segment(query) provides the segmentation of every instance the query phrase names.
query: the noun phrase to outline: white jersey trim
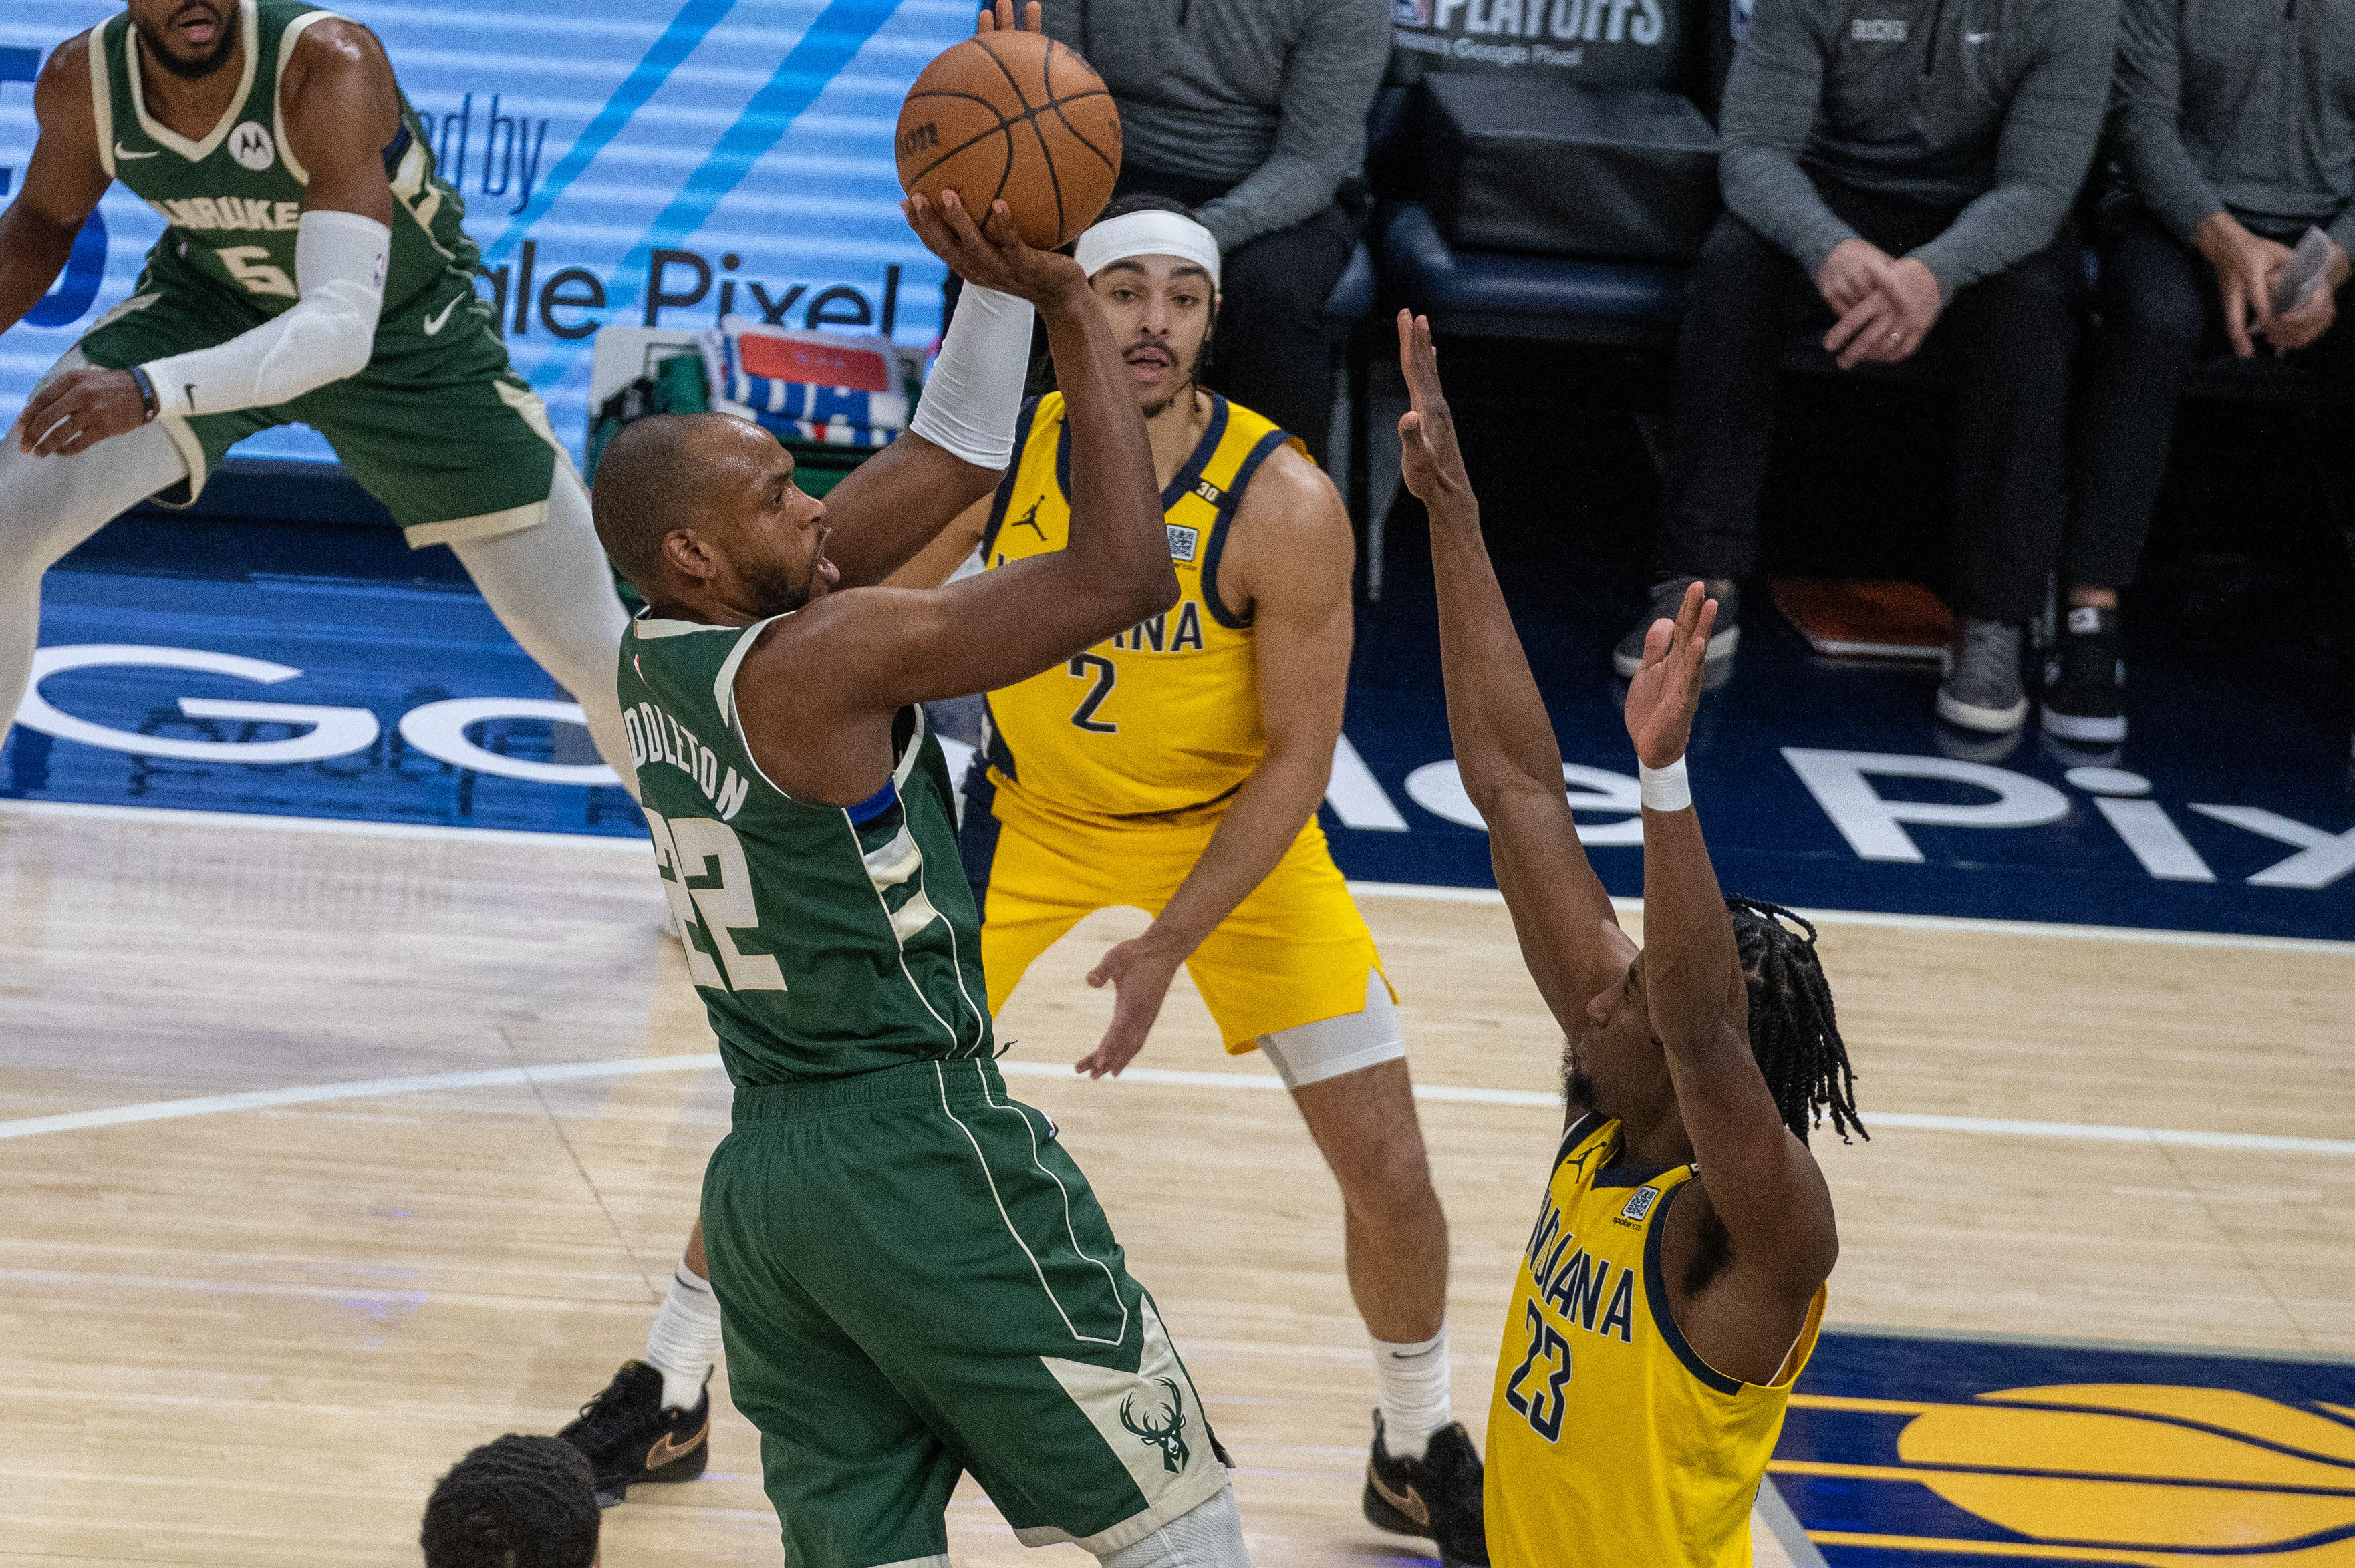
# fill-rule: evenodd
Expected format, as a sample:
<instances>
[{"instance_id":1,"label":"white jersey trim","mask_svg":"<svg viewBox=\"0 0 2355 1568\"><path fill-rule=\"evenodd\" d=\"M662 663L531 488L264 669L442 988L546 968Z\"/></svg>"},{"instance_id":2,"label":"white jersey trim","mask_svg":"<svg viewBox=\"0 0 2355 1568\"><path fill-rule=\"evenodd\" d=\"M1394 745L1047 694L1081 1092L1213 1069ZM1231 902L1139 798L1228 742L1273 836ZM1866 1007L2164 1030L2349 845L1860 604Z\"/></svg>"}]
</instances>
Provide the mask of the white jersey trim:
<instances>
[{"instance_id":1,"label":"white jersey trim","mask_svg":"<svg viewBox=\"0 0 2355 1568\"><path fill-rule=\"evenodd\" d=\"M99 158L110 180L118 177L113 152L113 130L111 80L107 67L107 49L103 24L89 32L87 54L91 75L94 118ZM126 24L126 33L133 30Z\"/></svg>"},{"instance_id":2,"label":"white jersey trim","mask_svg":"<svg viewBox=\"0 0 2355 1568\"><path fill-rule=\"evenodd\" d=\"M141 130L159 145L195 164L202 161L218 148L248 104L258 72L258 6L255 0L239 0L242 69L237 90L219 120L201 141L190 141L153 118L145 105L136 26L126 26L123 35L124 62L134 111Z\"/></svg>"},{"instance_id":3,"label":"white jersey trim","mask_svg":"<svg viewBox=\"0 0 2355 1568\"><path fill-rule=\"evenodd\" d=\"M298 183L307 187L310 176L295 154L286 131L283 95L283 79L299 37L312 24L325 20L350 20L332 11L318 10L304 15L289 23L280 37L272 88L272 128L278 157Z\"/></svg>"}]
</instances>

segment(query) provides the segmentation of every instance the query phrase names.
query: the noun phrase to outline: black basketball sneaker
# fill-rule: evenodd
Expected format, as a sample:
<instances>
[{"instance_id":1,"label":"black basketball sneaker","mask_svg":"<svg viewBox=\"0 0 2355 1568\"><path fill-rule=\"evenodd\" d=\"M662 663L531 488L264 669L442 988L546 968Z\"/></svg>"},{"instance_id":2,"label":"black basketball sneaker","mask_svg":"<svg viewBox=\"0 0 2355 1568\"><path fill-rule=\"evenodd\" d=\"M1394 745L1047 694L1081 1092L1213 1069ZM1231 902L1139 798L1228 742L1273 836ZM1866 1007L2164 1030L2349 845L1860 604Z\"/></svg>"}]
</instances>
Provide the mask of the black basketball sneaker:
<instances>
[{"instance_id":1,"label":"black basketball sneaker","mask_svg":"<svg viewBox=\"0 0 2355 1568\"><path fill-rule=\"evenodd\" d=\"M1462 1423L1452 1423L1433 1434L1422 1458L1394 1458L1385 1449L1381 1417L1378 1410L1362 1510L1368 1521L1394 1533L1429 1538L1437 1546L1444 1568L1485 1568L1489 1561L1485 1539L1482 1461Z\"/></svg>"},{"instance_id":2,"label":"black basketball sneaker","mask_svg":"<svg viewBox=\"0 0 2355 1568\"><path fill-rule=\"evenodd\" d=\"M708 1463L710 1404L708 1388L692 1411L662 1406L663 1373L644 1361L624 1361L609 1385L581 1408L580 1417L557 1434L590 1460L599 1506L611 1507L623 1501L628 1486L640 1482L683 1482L702 1476Z\"/></svg>"}]
</instances>

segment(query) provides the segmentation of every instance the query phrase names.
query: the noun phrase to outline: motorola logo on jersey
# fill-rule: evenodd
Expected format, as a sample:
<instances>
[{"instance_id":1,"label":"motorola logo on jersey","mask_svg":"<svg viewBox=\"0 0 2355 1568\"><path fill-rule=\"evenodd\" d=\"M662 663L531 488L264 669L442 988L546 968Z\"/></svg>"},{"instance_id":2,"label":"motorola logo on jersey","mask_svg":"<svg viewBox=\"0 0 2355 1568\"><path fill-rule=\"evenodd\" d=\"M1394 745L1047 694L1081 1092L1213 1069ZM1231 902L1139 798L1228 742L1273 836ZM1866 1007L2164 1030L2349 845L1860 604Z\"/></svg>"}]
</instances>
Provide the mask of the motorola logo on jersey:
<instances>
[{"instance_id":1,"label":"motorola logo on jersey","mask_svg":"<svg viewBox=\"0 0 2355 1568\"><path fill-rule=\"evenodd\" d=\"M276 150L269 129L255 121L245 121L234 127L227 142L232 160L248 170L258 172L268 169L276 160Z\"/></svg>"}]
</instances>

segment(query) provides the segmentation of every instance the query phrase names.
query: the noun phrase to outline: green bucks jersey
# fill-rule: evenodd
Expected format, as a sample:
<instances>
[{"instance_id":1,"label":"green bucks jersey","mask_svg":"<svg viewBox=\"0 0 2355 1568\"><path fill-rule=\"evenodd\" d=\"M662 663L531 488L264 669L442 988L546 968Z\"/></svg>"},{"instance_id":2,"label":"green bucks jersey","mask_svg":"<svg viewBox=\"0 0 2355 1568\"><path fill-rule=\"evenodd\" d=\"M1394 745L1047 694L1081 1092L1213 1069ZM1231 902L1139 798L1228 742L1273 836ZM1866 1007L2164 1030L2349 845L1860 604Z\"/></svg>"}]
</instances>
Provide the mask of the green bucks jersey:
<instances>
[{"instance_id":1,"label":"green bucks jersey","mask_svg":"<svg viewBox=\"0 0 2355 1568\"><path fill-rule=\"evenodd\" d=\"M285 65L304 28L336 14L296 0L240 0L243 72L230 107L199 141L183 137L148 114L135 34L124 12L94 30L89 45L99 154L107 172L156 210L170 225L151 252L142 291L208 285L228 292L264 319L282 313L298 299L295 262L297 231L308 175L287 142L279 87ZM397 204L380 318L387 327L408 319L412 309L472 296L479 250L460 227L464 207L455 189L439 176L420 122L403 96L400 101L400 129L383 154ZM432 333L450 321L446 312L439 323L423 316Z\"/></svg>"},{"instance_id":2,"label":"green bucks jersey","mask_svg":"<svg viewBox=\"0 0 2355 1568\"><path fill-rule=\"evenodd\" d=\"M680 927L691 976L706 1003L731 1080L743 1086L840 1076L923 1060L994 1054L980 957L978 911L957 854L952 783L941 750L912 705L894 721L892 777L876 796L849 808L797 801L768 782L752 758L734 703L739 670L769 622L741 629L639 617L622 645L618 693L666 894Z\"/></svg>"}]
</instances>

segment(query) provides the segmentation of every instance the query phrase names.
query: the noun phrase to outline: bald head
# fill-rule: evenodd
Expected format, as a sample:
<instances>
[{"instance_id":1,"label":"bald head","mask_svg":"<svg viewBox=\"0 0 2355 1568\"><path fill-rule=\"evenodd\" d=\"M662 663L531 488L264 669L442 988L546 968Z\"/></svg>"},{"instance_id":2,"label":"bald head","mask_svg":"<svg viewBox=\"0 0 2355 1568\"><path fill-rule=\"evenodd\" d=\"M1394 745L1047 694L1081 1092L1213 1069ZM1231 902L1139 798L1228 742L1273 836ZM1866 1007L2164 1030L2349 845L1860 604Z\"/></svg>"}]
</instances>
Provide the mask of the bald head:
<instances>
[{"instance_id":1,"label":"bald head","mask_svg":"<svg viewBox=\"0 0 2355 1568\"><path fill-rule=\"evenodd\" d=\"M728 493L748 482L745 469L761 446L773 456L776 445L756 428L722 414L650 415L625 425L607 448L597 467L591 506L597 533L613 564L646 599L653 600L665 581L663 540L677 528L708 527L727 511ZM760 438L754 455L744 452L747 433Z\"/></svg>"},{"instance_id":2,"label":"bald head","mask_svg":"<svg viewBox=\"0 0 2355 1568\"><path fill-rule=\"evenodd\" d=\"M766 430L750 421L719 413L648 416L624 426L605 450L596 472L591 503L596 531L612 561L648 603L699 620L784 613L825 590L821 504L794 487L793 458Z\"/></svg>"}]
</instances>

